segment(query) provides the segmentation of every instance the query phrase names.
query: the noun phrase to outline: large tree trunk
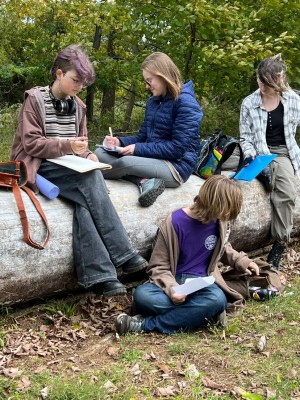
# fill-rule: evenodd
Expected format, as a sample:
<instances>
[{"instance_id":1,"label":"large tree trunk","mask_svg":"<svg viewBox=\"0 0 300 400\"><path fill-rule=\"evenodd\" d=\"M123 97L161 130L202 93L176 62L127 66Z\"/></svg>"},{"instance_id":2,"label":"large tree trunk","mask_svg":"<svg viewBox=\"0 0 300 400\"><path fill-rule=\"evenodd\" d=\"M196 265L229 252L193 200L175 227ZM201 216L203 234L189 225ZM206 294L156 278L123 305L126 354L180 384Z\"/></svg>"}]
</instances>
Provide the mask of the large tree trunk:
<instances>
[{"instance_id":1,"label":"large tree trunk","mask_svg":"<svg viewBox=\"0 0 300 400\"><path fill-rule=\"evenodd\" d=\"M190 63L192 58L193 52L193 48L196 38L196 27L195 23L190 23L190 28L191 32L190 41L186 55L184 70L184 80L187 80L189 77L190 67Z\"/></svg>"},{"instance_id":2,"label":"large tree trunk","mask_svg":"<svg viewBox=\"0 0 300 400\"><path fill-rule=\"evenodd\" d=\"M87 107L87 118L88 122L93 120L94 110L94 102L95 88L95 84L91 84L87 89L86 105ZM102 34L101 36L101 30L100 26L96 25L93 43L93 49L97 51L100 47Z\"/></svg>"},{"instance_id":3,"label":"large tree trunk","mask_svg":"<svg viewBox=\"0 0 300 400\"><path fill-rule=\"evenodd\" d=\"M110 86L104 89L103 92L102 100L101 113L101 119L104 117L108 114L111 121L113 122L114 120L115 95L115 82L116 82L114 77L113 70L111 76ZM113 58L117 58L114 52L113 46L114 40L114 33L112 32L108 37L107 52L109 56Z\"/></svg>"},{"instance_id":4,"label":"large tree trunk","mask_svg":"<svg viewBox=\"0 0 300 400\"><path fill-rule=\"evenodd\" d=\"M73 207L67 202L60 199L48 200L39 194L39 198L50 224L51 236L48 246L42 251L31 248L23 240L23 233L16 204L12 192L1 188L0 193L0 202L2 211L0 222L0 305L17 303L48 296L55 293L73 289L77 287L76 278L73 263L72 238ZM138 190L136 186L124 181L107 181L111 199L129 236L134 247L148 259L157 229L158 224L171 211L190 204L204 181L196 176L191 176L186 183L175 189L167 189L150 208L141 208L137 202ZM232 227L229 240L235 249L248 252L263 248L270 243L269 233L271 217L271 209L269 196L257 180L251 182L241 182L244 198L244 202L240 215ZM43 226L37 213L26 194L22 194L30 222L33 240L40 241L42 238ZM300 237L300 180L297 180L297 195L293 233L294 237Z\"/></svg>"},{"instance_id":5,"label":"large tree trunk","mask_svg":"<svg viewBox=\"0 0 300 400\"><path fill-rule=\"evenodd\" d=\"M134 107L135 97L135 90L136 84L135 86L135 81L132 81L129 91L129 97L125 114L124 119L122 130L125 131L129 130L130 126L132 112Z\"/></svg>"}]
</instances>

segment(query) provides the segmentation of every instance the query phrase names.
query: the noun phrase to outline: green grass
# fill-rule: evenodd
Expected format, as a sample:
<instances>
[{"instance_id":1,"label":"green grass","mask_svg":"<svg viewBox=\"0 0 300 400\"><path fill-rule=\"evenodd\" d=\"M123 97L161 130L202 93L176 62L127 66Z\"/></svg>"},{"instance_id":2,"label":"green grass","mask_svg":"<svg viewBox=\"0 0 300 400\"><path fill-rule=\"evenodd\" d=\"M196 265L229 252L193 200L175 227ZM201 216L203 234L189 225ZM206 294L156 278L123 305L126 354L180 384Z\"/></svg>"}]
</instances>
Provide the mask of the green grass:
<instances>
[{"instance_id":1,"label":"green grass","mask_svg":"<svg viewBox=\"0 0 300 400\"><path fill-rule=\"evenodd\" d=\"M22 371L22 375L13 379L0 375L0 398L21 399L27 400L38 399L43 388L47 387L49 400L70 399L74 400L119 399L137 400L163 398L197 400L195 399L220 400L246 399L253 400L285 400L298 399L300 395L299 361L300 353L299 341L300 333L300 278L295 278L282 297L266 302L249 301L243 315L229 319L229 325L225 329L201 330L188 334L180 334L169 336L156 334L126 335L118 341L108 344L107 348L113 346L116 351L114 357L108 357L106 353L95 353L93 357L94 363L87 362L81 354L79 364L73 364L66 355L57 367L47 368L41 373L33 373L39 365L47 365L50 359L35 358L27 368L25 360L16 366ZM20 379L26 375L30 381L30 387L20 391ZM267 337L266 344L262 352L258 351L257 344L262 335ZM74 354L85 346L89 349L89 340L74 348ZM167 396L159 395L162 389L174 394ZM3 326L0 337L5 341ZM72 372L74 366L80 370ZM23 317L32 319L33 315ZM9 317L13 321L13 312Z\"/></svg>"}]
</instances>

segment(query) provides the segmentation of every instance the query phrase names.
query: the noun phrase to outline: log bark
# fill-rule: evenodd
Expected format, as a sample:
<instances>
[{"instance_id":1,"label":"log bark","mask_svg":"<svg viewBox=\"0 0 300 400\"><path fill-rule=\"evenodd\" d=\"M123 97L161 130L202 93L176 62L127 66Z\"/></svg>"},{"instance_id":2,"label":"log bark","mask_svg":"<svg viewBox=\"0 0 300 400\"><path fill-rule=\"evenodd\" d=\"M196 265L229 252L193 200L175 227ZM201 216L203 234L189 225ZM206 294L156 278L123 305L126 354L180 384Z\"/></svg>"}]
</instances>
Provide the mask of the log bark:
<instances>
[{"instance_id":1,"label":"log bark","mask_svg":"<svg viewBox=\"0 0 300 400\"><path fill-rule=\"evenodd\" d=\"M7 305L46 297L55 293L78 288L73 264L72 245L72 231L73 209L71 204L61 199L49 200L41 195L38 196L44 210L47 216L51 231L51 238L45 250L37 250L28 246L23 240L23 234L16 204L11 191L1 188L0 193L1 214L0 223L0 305ZM139 193L137 186L124 181L107 181L111 199L128 233L134 247L145 257L149 257L158 222L165 218L168 213L176 209L190 204L204 181L196 176L192 176L185 184L176 189L167 189L150 208L141 208L137 201ZM248 182L240 181L244 195L244 202L240 215L231 230L230 241L235 249L250 252L260 249L270 244L269 232L271 217L271 208L268 195L258 181ZM43 237L43 224L26 194L24 192L23 197L31 227L31 231L33 239L41 242ZM297 190L297 198L294 221L293 237L300 237L300 182L298 179Z\"/></svg>"}]
</instances>

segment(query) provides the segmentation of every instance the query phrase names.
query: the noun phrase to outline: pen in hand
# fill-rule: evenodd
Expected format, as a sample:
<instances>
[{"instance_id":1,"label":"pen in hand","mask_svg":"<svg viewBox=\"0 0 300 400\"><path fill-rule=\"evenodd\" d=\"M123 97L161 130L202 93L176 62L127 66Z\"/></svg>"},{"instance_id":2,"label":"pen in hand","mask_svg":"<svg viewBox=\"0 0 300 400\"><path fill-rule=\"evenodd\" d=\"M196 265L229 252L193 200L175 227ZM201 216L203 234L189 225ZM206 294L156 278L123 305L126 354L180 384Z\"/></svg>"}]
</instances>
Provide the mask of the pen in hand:
<instances>
[{"instance_id":1,"label":"pen in hand","mask_svg":"<svg viewBox=\"0 0 300 400\"><path fill-rule=\"evenodd\" d=\"M111 137L113 137L113 134L112 129L113 128L109 127L109 132Z\"/></svg>"}]
</instances>

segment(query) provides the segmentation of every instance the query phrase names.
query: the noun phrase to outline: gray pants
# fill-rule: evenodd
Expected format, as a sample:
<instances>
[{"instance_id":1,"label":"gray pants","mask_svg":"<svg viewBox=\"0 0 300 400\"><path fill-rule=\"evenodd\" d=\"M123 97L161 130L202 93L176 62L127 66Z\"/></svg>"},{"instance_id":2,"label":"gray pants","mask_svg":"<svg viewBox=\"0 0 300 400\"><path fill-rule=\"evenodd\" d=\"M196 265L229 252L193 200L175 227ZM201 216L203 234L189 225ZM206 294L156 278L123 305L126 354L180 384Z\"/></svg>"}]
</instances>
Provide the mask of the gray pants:
<instances>
[{"instance_id":1,"label":"gray pants","mask_svg":"<svg viewBox=\"0 0 300 400\"><path fill-rule=\"evenodd\" d=\"M274 190L271 192L270 197L272 208L271 233L272 238L279 241L289 242L293 224L293 215L295 206L296 194L296 184L293 166L288 156L287 150L285 146L277 146L275 147L270 147L270 152L278 155L272 162L271 166L273 171L274 181Z\"/></svg>"},{"instance_id":2,"label":"gray pants","mask_svg":"<svg viewBox=\"0 0 300 400\"><path fill-rule=\"evenodd\" d=\"M134 256L136 253L133 249L127 234L113 205L108 195L106 185L100 170L95 170L85 173L79 173L70 169L45 161L41 165L38 171L39 174L59 187L60 191L59 196L72 202L74 206L73 231L73 246L74 262L77 274L78 283L86 288L95 284L112 280L117 279L116 268L120 266Z\"/></svg>"},{"instance_id":3,"label":"gray pants","mask_svg":"<svg viewBox=\"0 0 300 400\"><path fill-rule=\"evenodd\" d=\"M162 160L158 159L133 156L121 156L116 153L110 153L99 147L95 152L100 162L106 163L112 165L112 169L102 171L105 179L123 179L126 175L135 176L142 178L159 178L165 181L165 187L172 188L180 186L180 184L173 176L167 164Z\"/></svg>"}]
</instances>

